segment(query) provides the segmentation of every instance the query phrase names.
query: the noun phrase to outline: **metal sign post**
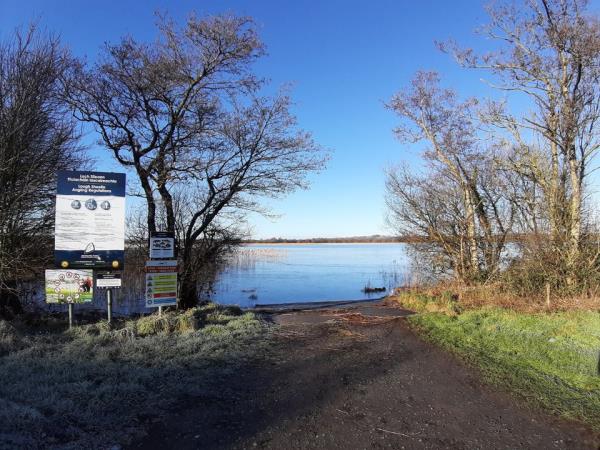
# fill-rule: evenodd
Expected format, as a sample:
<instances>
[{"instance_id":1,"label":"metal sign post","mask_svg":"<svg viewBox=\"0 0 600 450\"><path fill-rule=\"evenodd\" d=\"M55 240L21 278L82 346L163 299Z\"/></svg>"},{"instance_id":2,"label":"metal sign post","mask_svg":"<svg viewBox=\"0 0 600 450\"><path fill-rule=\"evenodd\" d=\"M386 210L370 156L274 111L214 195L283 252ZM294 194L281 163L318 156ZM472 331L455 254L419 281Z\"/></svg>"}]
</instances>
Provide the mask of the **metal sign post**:
<instances>
[{"instance_id":1,"label":"metal sign post","mask_svg":"<svg viewBox=\"0 0 600 450\"><path fill-rule=\"evenodd\" d=\"M111 289L107 289L107 318L108 324L110 324L112 319L112 304L111 293Z\"/></svg>"},{"instance_id":2,"label":"metal sign post","mask_svg":"<svg viewBox=\"0 0 600 450\"><path fill-rule=\"evenodd\" d=\"M45 291L47 303L68 304L69 330L73 325L73 305L76 303L84 303L91 302L93 298L93 272L90 270L57 270L49 269L45 271Z\"/></svg>"},{"instance_id":3,"label":"metal sign post","mask_svg":"<svg viewBox=\"0 0 600 450\"><path fill-rule=\"evenodd\" d=\"M124 263L126 178L124 173L77 171L58 171L55 214L54 253L57 270L46 270L45 294L47 303L68 303L69 329L73 328L73 304L93 301L94 275L92 269L122 270ZM101 280L97 287L102 288L121 287L120 274ZM112 318L112 294L109 290L107 297L109 324Z\"/></svg>"},{"instance_id":4,"label":"metal sign post","mask_svg":"<svg viewBox=\"0 0 600 450\"><path fill-rule=\"evenodd\" d=\"M117 289L121 288L122 284L122 275L120 272L106 271L98 271L96 274L96 287L99 289L106 289L107 313L107 320L110 325L112 318L112 289Z\"/></svg>"},{"instance_id":5,"label":"metal sign post","mask_svg":"<svg viewBox=\"0 0 600 450\"><path fill-rule=\"evenodd\" d=\"M146 263L146 307L158 307L158 316L162 316L163 306L177 305L177 269L175 232L159 231L150 233L149 242L149 255L150 259Z\"/></svg>"}]
</instances>

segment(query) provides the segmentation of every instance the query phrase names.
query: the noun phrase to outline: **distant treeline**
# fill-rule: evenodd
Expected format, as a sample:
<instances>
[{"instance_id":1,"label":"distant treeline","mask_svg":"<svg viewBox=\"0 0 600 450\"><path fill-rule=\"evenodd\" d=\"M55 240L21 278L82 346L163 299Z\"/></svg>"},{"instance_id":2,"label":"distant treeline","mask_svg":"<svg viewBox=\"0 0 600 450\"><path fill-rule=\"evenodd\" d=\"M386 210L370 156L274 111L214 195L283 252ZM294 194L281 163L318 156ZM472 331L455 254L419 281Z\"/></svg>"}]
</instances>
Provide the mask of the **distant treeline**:
<instances>
[{"instance_id":1,"label":"distant treeline","mask_svg":"<svg viewBox=\"0 0 600 450\"><path fill-rule=\"evenodd\" d=\"M244 240L243 243L252 244L291 244L330 243L398 243L415 242L420 238L409 236L395 236L371 235L369 236L356 236L348 237L326 238L323 237L304 239L271 238L267 239L254 239Z\"/></svg>"},{"instance_id":2,"label":"distant treeline","mask_svg":"<svg viewBox=\"0 0 600 450\"><path fill-rule=\"evenodd\" d=\"M375 235L367 236L336 237L332 238L322 237L302 239L284 238L252 239L243 240L242 244L300 244L323 243L417 243L430 243L434 241L420 236L411 235L397 236ZM537 236L532 233L511 233L504 237L505 242L518 243L528 242ZM586 237L600 239L600 235L594 234ZM498 235L496 239L501 238Z\"/></svg>"}]
</instances>

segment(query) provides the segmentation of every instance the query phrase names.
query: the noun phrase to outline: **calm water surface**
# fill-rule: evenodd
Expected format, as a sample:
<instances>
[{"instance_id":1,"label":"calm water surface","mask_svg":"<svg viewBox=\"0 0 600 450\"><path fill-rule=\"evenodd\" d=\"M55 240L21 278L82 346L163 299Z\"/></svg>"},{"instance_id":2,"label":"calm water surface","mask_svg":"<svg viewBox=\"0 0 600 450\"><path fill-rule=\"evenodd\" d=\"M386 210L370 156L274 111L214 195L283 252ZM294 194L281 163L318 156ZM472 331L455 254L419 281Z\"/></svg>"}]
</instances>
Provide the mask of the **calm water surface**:
<instances>
[{"instance_id":1,"label":"calm water surface","mask_svg":"<svg viewBox=\"0 0 600 450\"><path fill-rule=\"evenodd\" d=\"M350 244L250 245L244 246L232 260L230 265L220 275L216 283L212 300L226 304L237 304L244 307L266 304L345 300L356 300L379 297L384 294L366 294L362 292L365 286L384 287L388 290L403 283L408 273L408 269L404 244Z\"/></svg>"},{"instance_id":2,"label":"calm water surface","mask_svg":"<svg viewBox=\"0 0 600 450\"><path fill-rule=\"evenodd\" d=\"M236 304L246 308L258 305L303 302L359 300L382 297L385 293L366 294L361 291L367 286L386 288L386 292L395 287L406 283L408 271L404 244L321 244L303 245L247 245L241 248L231 260L229 265L218 277L211 300L225 304ZM145 309L143 297L144 277L137 280L129 280L123 289L113 290L114 312L117 316L151 312L155 309ZM81 305L75 305L76 315L86 310L106 310L106 291L96 289L93 302ZM46 305L42 289L38 289L38 294L33 302L45 310L67 313L67 305Z\"/></svg>"}]
</instances>

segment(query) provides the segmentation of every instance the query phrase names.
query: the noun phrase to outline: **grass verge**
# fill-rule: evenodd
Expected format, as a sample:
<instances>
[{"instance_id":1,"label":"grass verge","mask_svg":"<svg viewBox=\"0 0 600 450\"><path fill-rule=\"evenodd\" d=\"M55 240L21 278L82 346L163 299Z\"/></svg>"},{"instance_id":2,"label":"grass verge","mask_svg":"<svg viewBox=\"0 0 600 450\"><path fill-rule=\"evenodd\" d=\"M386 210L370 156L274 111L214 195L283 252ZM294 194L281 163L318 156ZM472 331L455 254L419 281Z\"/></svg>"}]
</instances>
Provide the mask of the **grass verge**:
<instances>
[{"instance_id":1,"label":"grass verge","mask_svg":"<svg viewBox=\"0 0 600 450\"><path fill-rule=\"evenodd\" d=\"M70 331L59 331L49 322L31 324L0 322L0 448L108 448L116 444L127 444L130 439L142 436L147 428L182 401L209 395L232 374L252 365L254 360L266 354L270 335L270 327L252 313L243 313L237 308L220 307L212 304L180 313L166 313L160 318L154 315L135 320L122 321L111 327L105 322L77 327Z\"/></svg>"},{"instance_id":2,"label":"grass verge","mask_svg":"<svg viewBox=\"0 0 600 450\"><path fill-rule=\"evenodd\" d=\"M498 308L482 308L458 312L450 299L442 300L437 307L437 312L426 312L434 308L431 299L414 300L426 304L419 310L424 311L409 318L414 327L431 341L457 354L469 363L479 368L487 382L506 387L528 401L553 413L568 418L580 420L592 426L596 430L600 430L600 387L599 364L600 342L600 313L592 311L581 311L546 313L526 313Z\"/></svg>"}]
</instances>

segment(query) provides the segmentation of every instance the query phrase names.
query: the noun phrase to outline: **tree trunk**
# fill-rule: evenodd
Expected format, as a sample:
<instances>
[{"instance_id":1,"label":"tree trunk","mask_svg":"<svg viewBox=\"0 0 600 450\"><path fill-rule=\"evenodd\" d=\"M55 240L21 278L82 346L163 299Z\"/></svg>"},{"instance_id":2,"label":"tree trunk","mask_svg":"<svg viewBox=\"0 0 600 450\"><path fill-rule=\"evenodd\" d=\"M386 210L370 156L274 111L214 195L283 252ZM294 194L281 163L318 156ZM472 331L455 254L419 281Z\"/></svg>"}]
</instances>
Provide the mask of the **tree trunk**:
<instances>
[{"instance_id":1,"label":"tree trunk","mask_svg":"<svg viewBox=\"0 0 600 450\"><path fill-rule=\"evenodd\" d=\"M197 277L194 269L194 265L192 259L191 248L187 245L185 245L182 261L183 270L181 274L179 301L179 306L183 309L187 309L195 307L198 301Z\"/></svg>"},{"instance_id":2,"label":"tree trunk","mask_svg":"<svg viewBox=\"0 0 600 450\"><path fill-rule=\"evenodd\" d=\"M568 256L567 260L569 275L567 281L569 285L574 284L576 279L575 273L577 260L579 259L580 253L581 219L582 198L581 187L580 167L574 156L574 150L572 155L569 159L569 172L572 188L572 194L570 204L570 223L568 241Z\"/></svg>"},{"instance_id":3,"label":"tree trunk","mask_svg":"<svg viewBox=\"0 0 600 450\"><path fill-rule=\"evenodd\" d=\"M556 142L551 141L551 170L550 191L546 197L548 201L550 234L552 245L557 248L560 244L560 211L561 206L560 195L560 187L558 153Z\"/></svg>"},{"instance_id":4,"label":"tree trunk","mask_svg":"<svg viewBox=\"0 0 600 450\"><path fill-rule=\"evenodd\" d=\"M10 289L0 289L0 318L10 319L19 314L23 313L23 309L20 301L18 296L14 290ZM10 283L11 285L13 284L16 288L16 283Z\"/></svg>"},{"instance_id":5,"label":"tree trunk","mask_svg":"<svg viewBox=\"0 0 600 450\"><path fill-rule=\"evenodd\" d=\"M180 286L180 293L179 304L180 308L184 309L188 309L192 308L196 306L198 302L198 297L197 282L195 274L191 273L188 271L184 271L182 274Z\"/></svg>"},{"instance_id":6,"label":"tree trunk","mask_svg":"<svg viewBox=\"0 0 600 450\"><path fill-rule=\"evenodd\" d=\"M135 167L143 190L147 201L147 216L148 238L152 232L156 232L156 205L154 198L153 190L150 184L147 171L143 167L140 162L140 156L136 153L134 153Z\"/></svg>"},{"instance_id":7,"label":"tree trunk","mask_svg":"<svg viewBox=\"0 0 600 450\"><path fill-rule=\"evenodd\" d=\"M476 231L476 222L475 209L473 203L473 199L468 187L464 186L464 191L465 205L467 216L467 236L469 248L470 268L470 274L472 279L478 278L479 273L479 268L478 249Z\"/></svg>"},{"instance_id":8,"label":"tree trunk","mask_svg":"<svg viewBox=\"0 0 600 450\"><path fill-rule=\"evenodd\" d=\"M150 236L150 233L156 232L156 206L153 195L153 192L148 180L140 176L140 180L145 193L146 201L147 199L147 218L148 236Z\"/></svg>"},{"instance_id":9,"label":"tree trunk","mask_svg":"<svg viewBox=\"0 0 600 450\"><path fill-rule=\"evenodd\" d=\"M158 186L158 190L164 205L166 214L167 224L167 231L175 232L175 216L172 196L165 185L163 184Z\"/></svg>"},{"instance_id":10,"label":"tree trunk","mask_svg":"<svg viewBox=\"0 0 600 450\"><path fill-rule=\"evenodd\" d=\"M486 274L490 274L496 271L497 257L494 242L495 238L491 224L486 211L485 203L477 187L477 181L470 181L469 185L471 193L471 198L474 199L474 208L476 212L478 221L484 234L485 239L480 239L483 250L483 258L485 262L485 267L483 268Z\"/></svg>"}]
</instances>

